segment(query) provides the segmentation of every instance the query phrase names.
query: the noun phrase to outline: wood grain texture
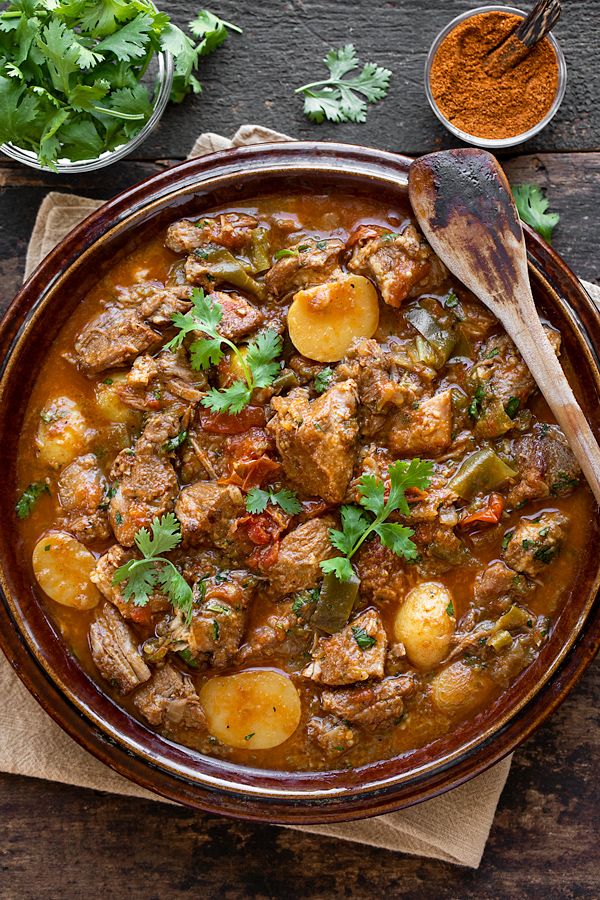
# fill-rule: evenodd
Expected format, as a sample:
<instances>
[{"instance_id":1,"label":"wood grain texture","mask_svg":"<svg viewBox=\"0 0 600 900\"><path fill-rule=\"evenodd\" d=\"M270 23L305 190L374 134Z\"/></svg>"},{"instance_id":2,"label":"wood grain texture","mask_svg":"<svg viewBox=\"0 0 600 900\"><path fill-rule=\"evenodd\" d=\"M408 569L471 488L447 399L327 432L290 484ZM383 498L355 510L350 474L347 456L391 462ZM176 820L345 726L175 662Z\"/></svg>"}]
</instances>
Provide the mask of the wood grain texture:
<instances>
[{"instance_id":1,"label":"wood grain texture","mask_svg":"<svg viewBox=\"0 0 600 900\"><path fill-rule=\"evenodd\" d=\"M437 861L410 857L277 828L234 822L159 803L117 797L14 776L0 776L0 896L5 900L31 900L128 898L134 900L205 898L209 900L344 898L408 897L412 900L514 900L518 898L596 898L600 892L598 832L600 800L597 771L600 748L600 666L595 664L557 714L516 754L480 869L474 872Z\"/></svg>"}]
</instances>

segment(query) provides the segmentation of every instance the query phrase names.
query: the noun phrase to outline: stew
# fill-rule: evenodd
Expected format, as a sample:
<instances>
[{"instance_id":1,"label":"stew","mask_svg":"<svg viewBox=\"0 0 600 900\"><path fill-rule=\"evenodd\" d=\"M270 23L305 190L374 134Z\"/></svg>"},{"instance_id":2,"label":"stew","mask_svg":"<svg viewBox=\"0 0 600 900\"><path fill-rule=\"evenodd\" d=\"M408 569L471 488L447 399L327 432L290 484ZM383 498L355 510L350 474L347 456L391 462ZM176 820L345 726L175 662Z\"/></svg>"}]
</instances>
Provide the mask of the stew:
<instances>
[{"instance_id":1,"label":"stew","mask_svg":"<svg viewBox=\"0 0 600 900\"><path fill-rule=\"evenodd\" d=\"M59 334L37 377L21 438L17 511L24 565L31 566L43 601L80 665L122 706L159 733L208 754L263 768L317 770L364 764L427 744L490 706L536 658L572 588L594 521L593 500L560 428L555 424L515 346L491 314L448 274L405 211L374 200L342 194L271 195L176 222L130 249L94 286ZM556 354L561 352L561 334L544 324Z\"/></svg>"}]
</instances>

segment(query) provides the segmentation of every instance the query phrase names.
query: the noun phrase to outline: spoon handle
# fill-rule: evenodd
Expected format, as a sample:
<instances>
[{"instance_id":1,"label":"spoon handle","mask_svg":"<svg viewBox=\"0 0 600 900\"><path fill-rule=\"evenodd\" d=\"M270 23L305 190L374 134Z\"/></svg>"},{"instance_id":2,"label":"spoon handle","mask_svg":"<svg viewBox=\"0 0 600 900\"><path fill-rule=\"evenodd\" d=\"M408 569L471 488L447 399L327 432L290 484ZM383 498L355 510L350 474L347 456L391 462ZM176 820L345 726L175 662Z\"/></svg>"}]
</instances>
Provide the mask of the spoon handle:
<instances>
[{"instance_id":1,"label":"spoon handle","mask_svg":"<svg viewBox=\"0 0 600 900\"><path fill-rule=\"evenodd\" d=\"M519 309L511 306L497 312L503 324L512 337L561 428L567 436L572 449L584 473L596 499L600 505L600 448L565 376L559 361L540 322L528 282L524 280L520 286L522 292Z\"/></svg>"},{"instance_id":2,"label":"spoon handle","mask_svg":"<svg viewBox=\"0 0 600 900\"><path fill-rule=\"evenodd\" d=\"M499 77L520 63L528 54L533 46L537 43L549 32L559 19L561 14L560 0L538 0L535 6L514 32L511 33L505 41L491 53L485 65L485 72L492 77Z\"/></svg>"}]
</instances>

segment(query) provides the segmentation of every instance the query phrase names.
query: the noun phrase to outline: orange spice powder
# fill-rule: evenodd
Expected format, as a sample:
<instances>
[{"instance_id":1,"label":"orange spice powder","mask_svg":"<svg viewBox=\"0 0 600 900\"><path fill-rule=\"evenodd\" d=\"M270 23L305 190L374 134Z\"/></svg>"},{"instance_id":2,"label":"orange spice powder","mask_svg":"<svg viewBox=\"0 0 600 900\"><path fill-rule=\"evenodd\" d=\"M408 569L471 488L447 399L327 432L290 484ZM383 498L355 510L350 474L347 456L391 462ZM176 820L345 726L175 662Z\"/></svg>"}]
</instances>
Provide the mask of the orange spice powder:
<instances>
[{"instance_id":1,"label":"orange spice powder","mask_svg":"<svg viewBox=\"0 0 600 900\"><path fill-rule=\"evenodd\" d=\"M491 53L512 33L523 19L513 14L492 11L474 16L462 22L447 35L436 52L430 72L430 85L435 102L442 113L454 126L471 135L491 139L501 139L516 136L535 126L549 111L558 90L558 60L549 38L544 38L513 68L497 77L486 73L485 68Z\"/></svg>"}]
</instances>

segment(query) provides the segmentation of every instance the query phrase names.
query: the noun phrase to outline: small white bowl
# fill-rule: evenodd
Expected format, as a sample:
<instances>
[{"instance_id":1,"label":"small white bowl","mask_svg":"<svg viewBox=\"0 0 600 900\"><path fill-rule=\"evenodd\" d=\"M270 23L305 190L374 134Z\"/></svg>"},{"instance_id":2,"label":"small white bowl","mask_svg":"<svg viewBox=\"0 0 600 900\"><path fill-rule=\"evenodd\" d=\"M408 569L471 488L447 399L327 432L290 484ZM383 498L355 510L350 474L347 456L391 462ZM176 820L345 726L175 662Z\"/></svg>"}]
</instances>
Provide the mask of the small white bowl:
<instances>
[{"instance_id":1,"label":"small white bowl","mask_svg":"<svg viewBox=\"0 0 600 900\"><path fill-rule=\"evenodd\" d=\"M454 18L436 37L430 48L425 65L425 89L428 101L434 113L446 128L459 139L467 143L486 149L503 149L523 143L541 131L551 120L559 109L565 93L567 80L567 70L564 55L552 32L547 35L556 54L558 66L558 85L556 95L552 104L546 115L534 126L523 133L502 139L487 139L464 132L449 121L436 104L430 85L430 76L433 60L441 43L458 24L479 14L490 12L506 12L525 18L527 14L515 8L502 5L479 6Z\"/></svg>"}]
</instances>

